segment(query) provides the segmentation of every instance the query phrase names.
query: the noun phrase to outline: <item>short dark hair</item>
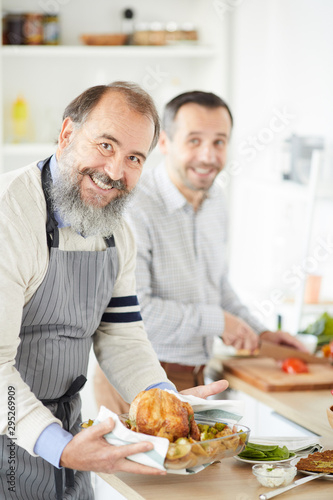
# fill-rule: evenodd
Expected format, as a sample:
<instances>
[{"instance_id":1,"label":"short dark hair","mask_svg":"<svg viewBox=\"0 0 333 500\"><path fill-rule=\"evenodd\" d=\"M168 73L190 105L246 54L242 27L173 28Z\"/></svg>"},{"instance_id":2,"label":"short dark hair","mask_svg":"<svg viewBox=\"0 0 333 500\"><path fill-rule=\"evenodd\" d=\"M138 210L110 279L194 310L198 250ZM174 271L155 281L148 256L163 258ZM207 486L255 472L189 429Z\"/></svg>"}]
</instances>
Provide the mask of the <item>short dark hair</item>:
<instances>
[{"instance_id":1,"label":"short dark hair","mask_svg":"<svg viewBox=\"0 0 333 500\"><path fill-rule=\"evenodd\" d=\"M90 113L106 93L111 91L116 92L120 92L125 98L130 108L140 114L152 119L154 126L154 134L152 142L149 149L149 153L153 150L157 143L160 132L160 121L158 113L152 97L137 84L132 82L117 81L106 85L100 85L88 88L73 100L66 108L63 115L63 120L68 117L78 126L82 126L87 119Z\"/></svg>"},{"instance_id":2,"label":"short dark hair","mask_svg":"<svg viewBox=\"0 0 333 500\"><path fill-rule=\"evenodd\" d=\"M182 106L189 103L194 103L209 108L213 108L224 107L227 111L231 120L231 125L233 125L233 118L229 107L225 101L214 93L201 91L190 91L178 95L166 104L162 120L162 128L171 139L173 126L177 113Z\"/></svg>"}]
</instances>

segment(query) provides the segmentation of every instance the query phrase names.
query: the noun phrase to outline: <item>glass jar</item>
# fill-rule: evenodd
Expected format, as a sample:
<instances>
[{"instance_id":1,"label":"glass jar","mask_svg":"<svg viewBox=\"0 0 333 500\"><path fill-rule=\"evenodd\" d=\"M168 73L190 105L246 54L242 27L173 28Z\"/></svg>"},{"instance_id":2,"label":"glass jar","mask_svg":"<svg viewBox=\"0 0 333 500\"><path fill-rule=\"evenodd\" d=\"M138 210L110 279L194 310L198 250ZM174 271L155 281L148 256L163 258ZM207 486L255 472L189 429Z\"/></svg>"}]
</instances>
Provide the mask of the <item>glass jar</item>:
<instances>
[{"instance_id":1,"label":"glass jar","mask_svg":"<svg viewBox=\"0 0 333 500\"><path fill-rule=\"evenodd\" d=\"M166 32L162 23L158 22L153 22L150 24L149 37L149 45L159 46L164 45L165 45L166 41L166 37L165 36Z\"/></svg>"},{"instance_id":2,"label":"glass jar","mask_svg":"<svg viewBox=\"0 0 333 500\"><path fill-rule=\"evenodd\" d=\"M43 45L59 45L59 19L57 15L49 14L45 14L43 17Z\"/></svg>"},{"instance_id":3,"label":"glass jar","mask_svg":"<svg viewBox=\"0 0 333 500\"><path fill-rule=\"evenodd\" d=\"M23 36L24 34L24 44L29 45L39 45L43 44L43 15L38 13L27 13L24 17Z\"/></svg>"},{"instance_id":4,"label":"glass jar","mask_svg":"<svg viewBox=\"0 0 333 500\"><path fill-rule=\"evenodd\" d=\"M134 32L133 37L133 44L136 45L149 45L149 36L150 32L148 23L141 22L135 24Z\"/></svg>"},{"instance_id":5,"label":"glass jar","mask_svg":"<svg viewBox=\"0 0 333 500\"><path fill-rule=\"evenodd\" d=\"M24 35L23 31L24 25L24 14L14 13L10 13L5 16L4 21L4 42L9 45L24 45Z\"/></svg>"}]
</instances>

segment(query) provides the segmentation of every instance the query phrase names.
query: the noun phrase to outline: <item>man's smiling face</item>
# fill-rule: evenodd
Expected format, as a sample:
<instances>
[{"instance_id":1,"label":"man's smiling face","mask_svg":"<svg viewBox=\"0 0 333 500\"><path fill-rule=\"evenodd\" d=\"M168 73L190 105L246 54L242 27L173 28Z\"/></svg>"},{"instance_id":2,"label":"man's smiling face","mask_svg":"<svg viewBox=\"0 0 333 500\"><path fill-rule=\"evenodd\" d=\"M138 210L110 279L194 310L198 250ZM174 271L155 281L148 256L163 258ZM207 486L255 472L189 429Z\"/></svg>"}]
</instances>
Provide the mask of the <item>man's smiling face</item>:
<instances>
[{"instance_id":1,"label":"man's smiling face","mask_svg":"<svg viewBox=\"0 0 333 500\"><path fill-rule=\"evenodd\" d=\"M192 191L208 191L217 175L223 168L226 162L227 148L231 131L231 119L227 109L223 107L209 108L193 103L187 103L181 107L177 113L173 124L172 137L165 137L161 151L166 155L166 163L171 180L183 194Z\"/></svg>"},{"instance_id":2,"label":"man's smiling face","mask_svg":"<svg viewBox=\"0 0 333 500\"><path fill-rule=\"evenodd\" d=\"M150 118L131 109L120 92L110 90L103 96L82 125L75 125L69 117L64 120L58 143L57 157L59 169L51 190L53 205L66 225L70 225L75 231L85 236L99 235L105 237L111 236L120 224L125 206L132 191L140 178L144 162L149 152L154 134L154 125Z\"/></svg>"},{"instance_id":3,"label":"man's smiling face","mask_svg":"<svg viewBox=\"0 0 333 500\"><path fill-rule=\"evenodd\" d=\"M65 119L59 139L59 144L57 156L61 170L63 156L68 158L67 152L70 152L72 174L80 188L80 194L82 201L88 205L104 207L113 200L128 193L134 188L138 181L153 138L154 126L151 119L131 109L128 105L124 96L119 92L110 90L106 93L90 113L86 121L80 128L76 128L72 121L68 118Z\"/></svg>"}]
</instances>

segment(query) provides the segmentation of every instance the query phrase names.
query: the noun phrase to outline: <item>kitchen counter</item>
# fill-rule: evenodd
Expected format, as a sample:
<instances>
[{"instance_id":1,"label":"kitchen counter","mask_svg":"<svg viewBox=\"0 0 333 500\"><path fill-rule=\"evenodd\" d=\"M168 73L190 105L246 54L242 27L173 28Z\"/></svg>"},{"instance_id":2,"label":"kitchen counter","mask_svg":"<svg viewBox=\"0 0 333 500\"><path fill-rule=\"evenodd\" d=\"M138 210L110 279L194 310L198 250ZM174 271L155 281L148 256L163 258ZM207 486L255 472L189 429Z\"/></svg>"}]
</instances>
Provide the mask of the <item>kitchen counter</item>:
<instances>
[{"instance_id":1,"label":"kitchen counter","mask_svg":"<svg viewBox=\"0 0 333 500\"><path fill-rule=\"evenodd\" d=\"M326 413L326 408L333 404L333 399L329 390L290 391L280 392L269 392L263 391L244 381L234 375L228 373L226 377L228 379L230 388L241 391L245 393L272 408L278 413L288 419L308 429L314 433L327 438L333 437L333 430L329 425Z\"/></svg>"},{"instance_id":2,"label":"kitchen counter","mask_svg":"<svg viewBox=\"0 0 333 500\"><path fill-rule=\"evenodd\" d=\"M134 500L142 498L146 500L182 500L193 499L208 500L258 500L260 494L271 490L260 485L252 474L251 465L239 462L232 457L212 465L196 475L184 476L170 474L162 477L135 475L124 473L117 473L116 478L121 480L128 486L134 490L132 497L130 491L125 496L130 500ZM332 481L322 479L318 479L289 491L280 499L297 500L326 500L332 496ZM297 478L305 477L298 473ZM117 485L110 482L114 486L117 490ZM333 446L332 440L329 446Z\"/></svg>"},{"instance_id":3,"label":"kitchen counter","mask_svg":"<svg viewBox=\"0 0 333 500\"><path fill-rule=\"evenodd\" d=\"M171 474L161 477L135 475L124 473L118 473L114 475L101 475L106 481L121 492L128 500L137 500L141 499L150 500L185 500L189 498L205 500L257 500L261 494L271 490L260 485L252 474L251 464L242 463L233 458L229 458L212 465L196 475L183 476ZM320 440L325 449L333 449L333 431L329 426L326 414L326 408L332 403L330 394L328 390L288 392L276 392L268 393L256 388L234 376L228 374L230 388L242 391L274 409L278 413L317 434L322 436ZM291 490L277 498L292 500L326 500L332 496L332 480L319 479L310 482ZM305 477L298 473L297 478Z\"/></svg>"}]
</instances>

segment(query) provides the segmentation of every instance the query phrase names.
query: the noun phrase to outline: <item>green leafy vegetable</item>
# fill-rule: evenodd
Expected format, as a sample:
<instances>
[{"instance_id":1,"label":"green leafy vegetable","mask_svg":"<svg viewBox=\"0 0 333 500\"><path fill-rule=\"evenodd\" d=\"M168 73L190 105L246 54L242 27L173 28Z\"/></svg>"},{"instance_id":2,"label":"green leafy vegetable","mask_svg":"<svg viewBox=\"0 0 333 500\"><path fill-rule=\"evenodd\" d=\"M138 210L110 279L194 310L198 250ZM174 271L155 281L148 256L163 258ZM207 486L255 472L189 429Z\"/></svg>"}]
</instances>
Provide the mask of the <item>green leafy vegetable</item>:
<instances>
[{"instance_id":1,"label":"green leafy vegetable","mask_svg":"<svg viewBox=\"0 0 333 500\"><path fill-rule=\"evenodd\" d=\"M329 343L333 338L333 317L326 312L324 312L316 321L308 326L302 333L311 334L317 336L317 342L319 346Z\"/></svg>"},{"instance_id":2,"label":"green leafy vegetable","mask_svg":"<svg viewBox=\"0 0 333 500\"><path fill-rule=\"evenodd\" d=\"M248 443L248 447L252 449L262 451L262 452L269 451L273 451L277 449L278 447L278 445L264 445L252 443Z\"/></svg>"},{"instance_id":3,"label":"green leafy vegetable","mask_svg":"<svg viewBox=\"0 0 333 500\"><path fill-rule=\"evenodd\" d=\"M264 445L252 443L248 442L244 449L238 456L244 459L260 461L278 461L287 459L296 455L289 451L286 446L280 447L277 445Z\"/></svg>"}]
</instances>

